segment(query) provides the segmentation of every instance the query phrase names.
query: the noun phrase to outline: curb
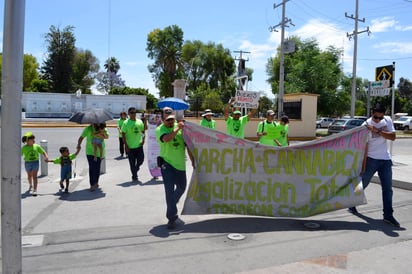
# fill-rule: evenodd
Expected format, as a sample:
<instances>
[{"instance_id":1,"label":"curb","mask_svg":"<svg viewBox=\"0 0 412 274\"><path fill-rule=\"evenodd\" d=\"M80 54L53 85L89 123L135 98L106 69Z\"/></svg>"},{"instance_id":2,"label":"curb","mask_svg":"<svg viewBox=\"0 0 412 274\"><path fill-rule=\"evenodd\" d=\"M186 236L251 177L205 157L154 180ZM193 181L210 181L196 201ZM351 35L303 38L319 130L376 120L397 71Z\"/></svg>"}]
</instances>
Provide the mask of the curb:
<instances>
[{"instance_id":1,"label":"curb","mask_svg":"<svg viewBox=\"0 0 412 274\"><path fill-rule=\"evenodd\" d=\"M412 184L408 182L401 181L399 180L393 179L392 181L392 185L393 187L401 189L406 190L412 191ZM371 180L372 183L375 183L380 185L380 181L378 176L375 175Z\"/></svg>"}]
</instances>

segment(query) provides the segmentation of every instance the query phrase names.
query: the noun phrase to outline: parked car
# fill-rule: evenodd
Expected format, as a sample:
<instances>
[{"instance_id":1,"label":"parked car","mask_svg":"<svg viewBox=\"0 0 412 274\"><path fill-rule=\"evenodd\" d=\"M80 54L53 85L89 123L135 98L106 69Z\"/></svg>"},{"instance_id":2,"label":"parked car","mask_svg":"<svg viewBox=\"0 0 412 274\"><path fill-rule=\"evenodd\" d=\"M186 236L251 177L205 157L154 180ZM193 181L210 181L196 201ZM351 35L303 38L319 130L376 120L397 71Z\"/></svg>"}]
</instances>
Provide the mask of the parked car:
<instances>
[{"instance_id":1,"label":"parked car","mask_svg":"<svg viewBox=\"0 0 412 274\"><path fill-rule=\"evenodd\" d=\"M397 120L393 122L396 130L403 130L407 131L412 128L412 116L402 116Z\"/></svg>"},{"instance_id":2,"label":"parked car","mask_svg":"<svg viewBox=\"0 0 412 274\"><path fill-rule=\"evenodd\" d=\"M328 134L337 133L360 126L364 123L364 120L360 119L336 119L328 128Z\"/></svg>"},{"instance_id":3,"label":"parked car","mask_svg":"<svg viewBox=\"0 0 412 274\"><path fill-rule=\"evenodd\" d=\"M326 128L335 120L331 118L323 117L325 118L321 118L316 121L316 128Z\"/></svg>"}]
</instances>

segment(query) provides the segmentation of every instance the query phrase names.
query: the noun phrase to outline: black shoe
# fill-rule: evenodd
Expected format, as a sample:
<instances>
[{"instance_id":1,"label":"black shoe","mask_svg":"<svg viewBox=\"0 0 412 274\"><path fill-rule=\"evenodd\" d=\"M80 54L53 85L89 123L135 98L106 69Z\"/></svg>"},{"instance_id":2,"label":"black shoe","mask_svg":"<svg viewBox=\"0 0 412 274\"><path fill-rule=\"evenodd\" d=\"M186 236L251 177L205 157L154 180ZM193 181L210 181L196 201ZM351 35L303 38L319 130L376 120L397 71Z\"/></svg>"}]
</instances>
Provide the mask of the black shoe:
<instances>
[{"instance_id":1,"label":"black shoe","mask_svg":"<svg viewBox=\"0 0 412 274\"><path fill-rule=\"evenodd\" d=\"M60 183L60 189L63 190L64 188L64 187L63 183Z\"/></svg>"},{"instance_id":2,"label":"black shoe","mask_svg":"<svg viewBox=\"0 0 412 274\"><path fill-rule=\"evenodd\" d=\"M69 192L67 187L64 191L66 193L68 193Z\"/></svg>"},{"instance_id":3,"label":"black shoe","mask_svg":"<svg viewBox=\"0 0 412 274\"><path fill-rule=\"evenodd\" d=\"M356 215L357 214L359 214L356 208L357 207L349 207L348 210L349 212Z\"/></svg>"},{"instance_id":4,"label":"black shoe","mask_svg":"<svg viewBox=\"0 0 412 274\"><path fill-rule=\"evenodd\" d=\"M138 181L138 177L136 176L135 178L133 175L132 180L133 181Z\"/></svg>"},{"instance_id":5,"label":"black shoe","mask_svg":"<svg viewBox=\"0 0 412 274\"><path fill-rule=\"evenodd\" d=\"M173 220L169 220L167 224L167 229L171 230L175 228L176 226L175 220L171 221Z\"/></svg>"},{"instance_id":6,"label":"black shoe","mask_svg":"<svg viewBox=\"0 0 412 274\"><path fill-rule=\"evenodd\" d=\"M392 216L388 216L390 217L384 217L383 222L384 220L384 222L396 227L400 227L400 225L398 221Z\"/></svg>"}]
</instances>

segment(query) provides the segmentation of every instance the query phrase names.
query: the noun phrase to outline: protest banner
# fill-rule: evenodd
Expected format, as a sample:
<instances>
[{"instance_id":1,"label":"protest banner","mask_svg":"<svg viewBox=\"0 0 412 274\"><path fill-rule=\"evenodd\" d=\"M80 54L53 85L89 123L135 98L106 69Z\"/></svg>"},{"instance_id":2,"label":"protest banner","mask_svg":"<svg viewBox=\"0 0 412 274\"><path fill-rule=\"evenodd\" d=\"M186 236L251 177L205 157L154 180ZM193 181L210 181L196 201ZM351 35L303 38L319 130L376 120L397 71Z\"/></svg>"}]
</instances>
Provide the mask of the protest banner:
<instances>
[{"instance_id":1,"label":"protest banner","mask_svg":"<svg viewBox=\"0 0 412 274\"><path fill-rule=\"evenodd\" d=\"M160 148L158 142L157 144L156 136L156 132L155 132L158 125L161 124L161 115L159 114L150 114L148 117L147 129L148 135L147 141L148 143L148 153L147 157L148 161L148 167L151 175L156 178L161 176L161 171L159 167L157 165L157 156L159 156Z\"/></svg>"},{"instance_id":2,"label":"protest banner","mask_svg":"<svg viewBox=\"0 0 412 274\"><path fill-rule=\"evenodd\" d=\"M362 187L360 174L366 146L367 131L366 127L360 127L338 134L288 147L271 147L247 140L234 137L187 122L184 129L184 136L186 144L193 153L196 167L193 172L182 214L230 214L251 215L275 217L306 217L367 203Z\"/></svg>"}]
</instances>

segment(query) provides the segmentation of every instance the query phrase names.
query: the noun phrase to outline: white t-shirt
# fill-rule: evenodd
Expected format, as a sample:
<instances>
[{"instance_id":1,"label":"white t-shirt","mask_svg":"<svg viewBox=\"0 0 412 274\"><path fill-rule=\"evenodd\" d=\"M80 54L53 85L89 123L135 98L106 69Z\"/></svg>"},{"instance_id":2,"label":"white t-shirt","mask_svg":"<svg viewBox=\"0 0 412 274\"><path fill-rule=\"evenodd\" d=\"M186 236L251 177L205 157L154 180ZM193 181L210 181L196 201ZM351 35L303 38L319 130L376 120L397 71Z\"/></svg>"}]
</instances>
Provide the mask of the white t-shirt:
<instances>
[{"instance_id":1,"label":"white t-shirt","mask_svg":"<svg viewBox=\"0 0 412 274\"><path fill-rule=\"evenodd\" d=\"M377 133L369 132L368 141L368 157L375 159L382 160L390 160L391 156L387 144L387 140L378 134ZM395 132L395 129L392 120L389 116L384 116L384 119L383 119L377 123L371 118L367 119L366 124L371 125L381 131L390 132Z\"/></svg>"}]
</instances>

